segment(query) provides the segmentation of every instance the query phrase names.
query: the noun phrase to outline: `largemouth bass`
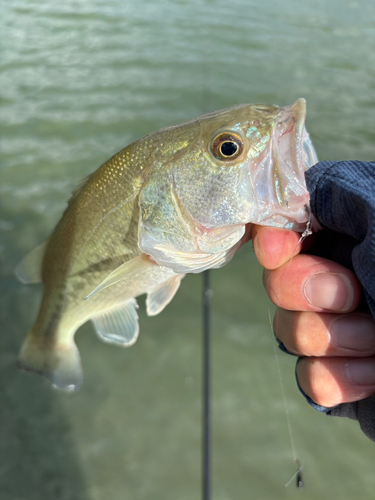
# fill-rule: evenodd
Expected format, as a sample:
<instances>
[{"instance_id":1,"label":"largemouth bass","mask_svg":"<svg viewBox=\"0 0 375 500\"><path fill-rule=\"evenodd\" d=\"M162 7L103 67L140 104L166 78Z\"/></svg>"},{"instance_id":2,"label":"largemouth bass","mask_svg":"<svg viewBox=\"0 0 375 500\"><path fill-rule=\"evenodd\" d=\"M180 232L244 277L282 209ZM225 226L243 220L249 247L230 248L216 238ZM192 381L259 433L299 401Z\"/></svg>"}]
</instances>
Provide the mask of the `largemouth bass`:
<instances>
[{"instance_id":1,"label":"largemouth bass","mask_svg":"<svg viewBox=\"0 0 375 500\"><path fill-rule=\"evenodd\" d=\"M146 305L148 315L156 315L172 300L185 273L197 273L210 268L218 268L228 263L239 246L247 223L270 225L301 231L305 229L308 218L309 195L305 186L304 171L318 161L305 128L306 105L304 99L299 99L292 106L240 105L204 115L187 122L159 130L131 144L115 155L81 183L73 194L63 215L50 237L22 261L15 272L23 283L44 282L44 292L38 316L21 349L19 364L21 368L42 374L49 379L55 388L70 391L77 389L82 383L82 372L79 354L74 341L74 335L79 326L91 319L101 340L123 346L131 346L136 340L139 332L136 297L147 292Z\"/></svg>"}]
</instances>

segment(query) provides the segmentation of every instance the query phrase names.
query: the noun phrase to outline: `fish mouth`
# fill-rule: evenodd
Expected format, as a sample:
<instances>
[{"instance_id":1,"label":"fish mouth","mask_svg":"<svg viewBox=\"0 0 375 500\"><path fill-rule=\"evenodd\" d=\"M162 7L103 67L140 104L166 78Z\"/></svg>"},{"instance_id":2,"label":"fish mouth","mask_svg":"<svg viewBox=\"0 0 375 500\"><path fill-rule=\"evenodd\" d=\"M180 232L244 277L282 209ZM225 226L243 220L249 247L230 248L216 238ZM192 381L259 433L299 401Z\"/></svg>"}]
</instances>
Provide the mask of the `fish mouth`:
<instances>
[{"instance_id":1,"label":"fish mouth","mask_svg":"<svg viewBox=\"0 0 375 500\"><path fill-rule=\"evenodd\" d=\"M272 140L272 148L273 164L272 173L275 196L277 200L279 215L294 221L298 224L306 221L306 208L309 204L309 194L307 190L304 176L305 172L318 161L315 151L305 127L306 111L306 99L300 98L292 105L280 109L274 129Z\"/></svg>"},{"instance_id":2,"label":"fish mouth","mask_svg":"<svg viewBox=\"0 0 375 500\"><path fill-rule=\"evenodd\" d=\"M250 177L252 181L252 194L250 198L257 200L249 204L249 221L259 224L280 227L303 232L310 217L310 210L309 206L310 196L306 186L305 177L305 172L318 161L315 151L305 127L306 111L306 99L300 98L293 105L277 109L272 124L272 130L269 144L260 157L250 165Z\"/></svg>"},{"instance_id":3,"label":"fish mouth","mask_svg":"<svg viewBox=\"0 0 375 500\"><path fill-rule=\"evenodd\" d=\"M292 105L281 109L278 118L276 126L274 130L274 147L276 147L278 159L295 170L297 175L307 170L317 162L317 156L308 134L305 128L306 112L306 102L304 98L300 98Z\"/></svg>"}]
</instances>

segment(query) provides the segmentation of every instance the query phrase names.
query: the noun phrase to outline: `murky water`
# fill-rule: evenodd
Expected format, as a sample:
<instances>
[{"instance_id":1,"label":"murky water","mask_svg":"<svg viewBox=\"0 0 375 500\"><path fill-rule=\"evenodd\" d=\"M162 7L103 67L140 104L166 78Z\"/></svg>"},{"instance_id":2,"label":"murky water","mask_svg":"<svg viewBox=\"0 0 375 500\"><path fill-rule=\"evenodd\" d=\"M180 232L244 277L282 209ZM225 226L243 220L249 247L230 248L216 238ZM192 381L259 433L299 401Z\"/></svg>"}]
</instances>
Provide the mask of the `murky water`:
<instances>
[{"instance_id":1,"label":"murky water","mask_svg":"<svg viewBox=\"0 0 375 500\"><path fill-rule=\"evenodd\" d=\"M285 105L302 96L308 101L308 128L320 159L374 159L375 65L375 6L369 1L314 0L306 1L173 1L157 2L108 0L59 2L16 0L2 4L1 23L2 163L0 173L0 451L0 499L28 500L171 499L187 500L200 498L200 458L201 276L187 276L175 299L160 316L148 319L140 309L141 335L136 345L127 351L100 343L89 324L81 328L76 337L83 361L85 382L80 392L71 396L54 392L39 378L16 371L15 364L19 346L35 318L41 294L40 286L26 287L17 282L12 271L21 258L47 236L59 218L75 185L126 144L155 129L240 102L261 102ZM303 464L306 488L299 492L293 484L284 487L295 471L273 350L266 300L261 284L261 271L248 244L226 268L213 272L213 492L216 500L373 498L375 448L350 421L325 417L309 408L298 393L293 379L294 360L285 355L280 358L296 449Z\"/></svg>"}]
</instances>

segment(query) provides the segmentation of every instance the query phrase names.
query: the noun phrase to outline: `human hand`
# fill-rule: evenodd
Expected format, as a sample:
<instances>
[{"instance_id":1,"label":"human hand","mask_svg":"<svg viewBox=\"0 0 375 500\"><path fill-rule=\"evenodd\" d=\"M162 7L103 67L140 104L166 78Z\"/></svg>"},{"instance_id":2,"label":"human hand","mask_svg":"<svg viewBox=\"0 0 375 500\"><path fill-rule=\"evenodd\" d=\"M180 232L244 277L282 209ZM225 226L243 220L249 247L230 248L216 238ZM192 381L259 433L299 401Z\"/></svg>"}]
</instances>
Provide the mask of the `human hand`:
<instances>
[{"instance_id":1,"label":"human hand","mask_svg":"<svg viewBox=\"0 0 375 500\"><path fill-rule=\"evenodd\" d=\"M355 311L361 299L362 288L358 279L352 271L333 261L312 255L303 254L299 234L281 229L253 225L250 229L255 252L259 261L264 268L264 285L271 299L278 307L274 321L274 332L289 352L303 357L297 365L297 375L300 386L307 396L320 406L333 407L341 403L357 401L365 398L375 393L375 322L370 314Z\"/></svg>"}]
</instances>

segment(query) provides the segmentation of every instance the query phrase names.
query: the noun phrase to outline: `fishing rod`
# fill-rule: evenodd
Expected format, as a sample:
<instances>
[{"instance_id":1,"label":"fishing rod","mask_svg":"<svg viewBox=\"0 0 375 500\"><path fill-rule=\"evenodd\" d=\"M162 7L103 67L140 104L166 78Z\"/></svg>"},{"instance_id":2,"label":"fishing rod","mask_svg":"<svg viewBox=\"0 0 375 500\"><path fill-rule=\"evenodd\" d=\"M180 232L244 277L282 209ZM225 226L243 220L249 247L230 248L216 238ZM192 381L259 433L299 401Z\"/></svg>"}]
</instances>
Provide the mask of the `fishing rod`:
<instances>
[{"instance_id":1,"label":"fishing rod","mask_svg":"<svg viewBox=\"0 0 375 500\"><path fill-rule=\"evenodd\" d=\"M202 496L203 500L210 500L211 496L211 406L211 402L210 357L210 331L211 327L210 316L210 312L212 292L210 288L210 271L206 270L203 274L203 347L202 358L203 362L202 371L202 457Z\"/></svg>"},{"instance_id":2,"label":"fishing rod","mask_svg":"<svg viewBox=\"0 0 375 500\"><path fill-rule=\"evenodd\" d=\"M202 356L202 500L211 500L211 358L210 340L211 332L211 323L210 319L212 291L210 287L210 270L203 271L203 297L202 295L203 309ZM206 44L204 52L202 72L203 79L202 84L202 107L203 113L209 112L210 104L210 67L208 63L210 50L208 46L209 39L206 32Z\"/></svg>"}]
</instances>

